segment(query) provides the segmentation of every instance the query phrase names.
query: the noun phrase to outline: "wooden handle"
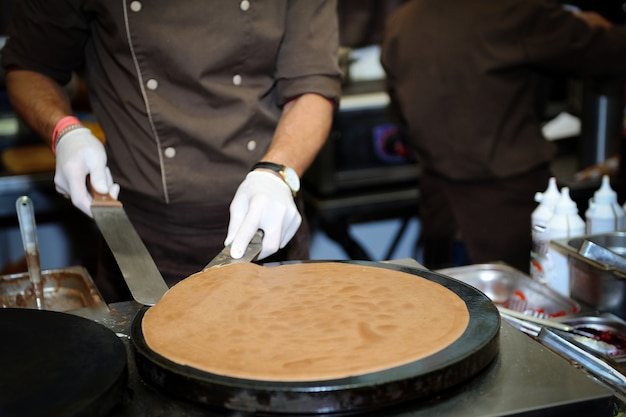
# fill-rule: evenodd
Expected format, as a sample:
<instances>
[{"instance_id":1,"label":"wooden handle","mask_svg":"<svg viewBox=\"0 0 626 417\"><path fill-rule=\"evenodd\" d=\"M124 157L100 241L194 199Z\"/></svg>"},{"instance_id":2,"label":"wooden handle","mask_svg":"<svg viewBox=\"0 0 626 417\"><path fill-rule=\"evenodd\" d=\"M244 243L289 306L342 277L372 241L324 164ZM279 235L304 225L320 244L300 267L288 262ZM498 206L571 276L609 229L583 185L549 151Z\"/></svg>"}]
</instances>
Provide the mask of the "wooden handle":
<instances>
[{"instance_id":1,"label":"wooden handle","mask_svg":"<svg viewBox=\"0 0 626 417\"><path fill-rule=\"evenodd\" d=\"M87 178L87 184L91 195L93 199L91 205L93 207L122 207L122 203L114 198L109 194L103 194L98 192L94 189L89 176Z\"/></svg>"}]
</instances>

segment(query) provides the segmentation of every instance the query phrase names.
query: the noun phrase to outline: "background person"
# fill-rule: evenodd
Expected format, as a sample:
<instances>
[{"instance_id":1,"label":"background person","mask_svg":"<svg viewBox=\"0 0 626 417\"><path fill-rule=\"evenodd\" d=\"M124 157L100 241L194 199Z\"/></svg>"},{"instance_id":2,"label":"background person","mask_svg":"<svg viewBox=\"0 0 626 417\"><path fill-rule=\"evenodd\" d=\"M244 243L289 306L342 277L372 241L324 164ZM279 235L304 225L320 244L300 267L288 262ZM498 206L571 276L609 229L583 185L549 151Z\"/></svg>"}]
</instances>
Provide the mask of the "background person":
<instances>
[{"instance_id":1,"label":"background person","mask_svg":"<svg viewBox=\"0 0 626 417\"><path fill-rule=\"evenodd\" d=\"M626 28L614 26L600 15L590 12L574 14L555 2L547 0L448 0L436 2L425 0L410 0L393 14L386 23L381 52L381 63L385 69L392 103L405 124L423 171L419 179L421 232L425 267L434 268L450 267L455 240L461 239L471 263L503 261L524 272L529 272L531 243L530 216L535 207L534 194L547 188L555 148L542 137L540 119L534 110L534 74L542 73L584 77L623 77L626 73Z\"/></svg>"}]
</instances>

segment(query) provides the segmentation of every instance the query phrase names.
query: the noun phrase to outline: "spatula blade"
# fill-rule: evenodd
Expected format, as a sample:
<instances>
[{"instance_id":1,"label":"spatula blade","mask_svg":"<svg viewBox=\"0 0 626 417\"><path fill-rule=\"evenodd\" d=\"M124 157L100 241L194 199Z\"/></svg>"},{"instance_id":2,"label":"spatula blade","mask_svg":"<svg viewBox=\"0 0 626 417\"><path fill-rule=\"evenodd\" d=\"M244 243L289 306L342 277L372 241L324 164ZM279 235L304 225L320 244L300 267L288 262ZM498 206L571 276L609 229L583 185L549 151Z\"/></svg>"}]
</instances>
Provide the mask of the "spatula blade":
<instances>
[{"instance_id":1,"label":"spatula blade","mask_svg":"<svg viewBox=\"0 0 626 417\"><path fill-rule=\"evenodd\" d=\"M153 305L160 300L168 289L168 287L141 239L127 216L121 203L115 204L108 203L104 204L95 198L90 210L98 227L115 258L133 298L138 302L147 305Z\"/></svg>"},{"instance_id":2,"label":"spatula blade","mask_svg":"<svg viewBox=\"0 0 626 417\"><path fill-rule=\"evenodd\" d=\"M226 247L202 269L204 271L214 266L253 261L259 254L262 248L262 241L264 234L263 230L259 229L252 238L243 256L238 259L233 259L230 254L230 245Z\"/></svg>"}]
</instances>

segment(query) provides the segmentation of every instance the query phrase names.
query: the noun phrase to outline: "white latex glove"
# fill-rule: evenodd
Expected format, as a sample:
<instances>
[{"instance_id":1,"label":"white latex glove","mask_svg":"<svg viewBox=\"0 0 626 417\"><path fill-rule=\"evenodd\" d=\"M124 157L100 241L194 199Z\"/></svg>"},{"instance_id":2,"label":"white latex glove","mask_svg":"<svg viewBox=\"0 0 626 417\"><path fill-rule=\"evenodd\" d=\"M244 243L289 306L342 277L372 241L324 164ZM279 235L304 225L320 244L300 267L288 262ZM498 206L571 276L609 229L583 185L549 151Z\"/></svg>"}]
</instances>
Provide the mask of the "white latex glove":
<instances>
[{"instance_id":1,"label":"white latex glove","mask_svg":"<svg viewBox=\"0 0 626 417\"><path fill-rule=\"evenodd\" d=\"M54 180L56 189L59 193L70 199L75 206L90 217L92 217L90 206L92 199L86 184L86 179L89 174L92 186L98 192L104 194L109 193L113 198L117 199L119 192L119 184L114 184L107 163L107 157L103 144L91 132L88 128L78 128L63 135L56 145L56 168Z\"/></svg>"},{"instance_id":2,"label":"white latex glove","mask_svg":"<svg viewBox=\"0 0 626 417\"><path fill-rule=\"evenodd\" d=\"M263 245L258 259L262 259L273 254L286 245L296 233L302 221L289 187L278 177L273 173L261 171L251 171L239 187L230 205L230 220L225 245L231 244L231 256L237 259L242 257L255 232L261 228L264 232Z\"/></svg>"}]
</instances>

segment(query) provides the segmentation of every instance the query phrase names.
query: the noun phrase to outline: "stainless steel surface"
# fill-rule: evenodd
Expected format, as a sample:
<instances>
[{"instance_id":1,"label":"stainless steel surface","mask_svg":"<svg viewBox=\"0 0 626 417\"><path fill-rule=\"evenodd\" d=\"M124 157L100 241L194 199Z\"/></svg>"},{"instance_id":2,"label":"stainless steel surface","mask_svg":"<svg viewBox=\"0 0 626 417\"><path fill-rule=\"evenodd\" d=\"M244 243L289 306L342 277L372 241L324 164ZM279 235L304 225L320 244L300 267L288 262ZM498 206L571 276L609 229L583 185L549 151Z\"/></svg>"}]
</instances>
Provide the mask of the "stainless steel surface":
<instances>
[{"instance_id":1,"label":"stainless steel surface","mask_svg":"<svg viewBox=\"0 0 626 417\"><path fill-rule=\"evenodd\" d=\"M428 270L425 266L416 261L415 259L411 258L402 258L398 259L394 259L385 261L380 261L383 263L387 263L404 266L420 269L423 269Z\"/></svg>"},{"instance_id":2,"label":"stainless steel surface","mask_svg":"<svg viewBox=\"0 0 626 417\"><path fill-rule=\"evenodd\" d=\"M135 300L146 305L153 305L158 302L168 289L167 285L147 249L126 214L121 203L108 196L94 194L91 209L95 221L113 254L132 295Z\"/></svg>"},{"instance_id":3,"label":"stainless steel surface","mask_svg":"<svg viewBox=\"0 0 626 417\"><path fill-rule=\"evenodd\" d=\"M503 321L501 332L501 347L499 357L487 370L468 382L430 400L416 402L364 414L368 417L451 417L455 416L476 417L496 417L530 415L538 417L571 415L616 416L624 407L617 394L612 388L585 372L578 369L567 361ZM115 413L115 417L143 417L166 414L170 417L235 416L232 412L206 409L168 396L141 381L137 374L129 339L131 324L136 313L142 306L134 302L110 304L110 314L97 316L85 311L74 312L95 320L115 331L129 349L129 386L133 393L132 399ZM237 417L247 417L246 413L237 413Z\"/></svg>"},{"instance_id":4,"label":"stainless steel surface","mask_svg":"<svg viewBox=\"0 0 626 417\"><path fill-rule=\"evenodd\" d=\"M264 235L263 231L259 229L252 238L243 256L238 259L233 259L230 254L230 245L227 246L203 268L203 271L214 266L253 261L259 254L262 248L262 240Z\"/></svg>"},{"instance_id":5,"label":"stainless steel surface","mask_svg":"<svg viewBox=\"0 0 626 417\"><path fill-rule=\"evenodd\" d=\"M42 271L43 297L45 310L64 312L83 308L96 314L108 314L108 308L87 270L81 265L55 269L46 269ZM0 276L0 308L37 308L36 302L28 272Z\"/></svg>"},{"instance_id":6,"label":"stainless steel surface","mask_svg":"<svg viewBox=\"0 0 626 417\"><path fill-rule=\"evenodd\" d=\"M16 207L21 235L25 253L29 275L38 309L45 309L44 305L43 286L41 274L41 268L34 210L32 200L27 196L22 196L16 200Z\"/></svg>"},{"instance_id":7,"label":"stainless steel surface","mask_svg":"<svg viewBox=\"0 0 626 417\"><path fill-rule=\"evenodd\" d=\"M487 263L466 266L441 269L436 272L458 279L471 285L480 290L492 300L496 305L544 318L550 318L577 313L581 308L580 304L573 300L569 299L539 283L520 271L505 264L499 263Z\"/></svg>"},{"instance_id":8,"label":"stainless steel surface","mask_svg":"<svg viewBox=\"0 0 626 417\"><path fill-rule=\"evenodd\" d=\"M559 239L550 243L558 250L567 255L569 268L570 288L571 297L595 309L610 312L622 318L626 318L626 272L615 267L588 258L579 253L581 247L584 241L587 240L610 250L620 255L626 254L626 232L614 232L601 234L587 235L575 238Z\"/></svg>"}]
</instances>

